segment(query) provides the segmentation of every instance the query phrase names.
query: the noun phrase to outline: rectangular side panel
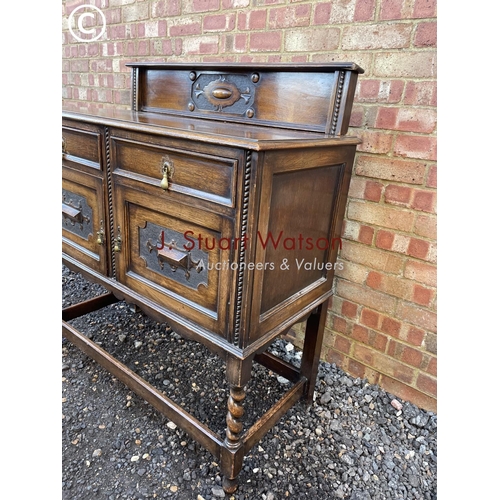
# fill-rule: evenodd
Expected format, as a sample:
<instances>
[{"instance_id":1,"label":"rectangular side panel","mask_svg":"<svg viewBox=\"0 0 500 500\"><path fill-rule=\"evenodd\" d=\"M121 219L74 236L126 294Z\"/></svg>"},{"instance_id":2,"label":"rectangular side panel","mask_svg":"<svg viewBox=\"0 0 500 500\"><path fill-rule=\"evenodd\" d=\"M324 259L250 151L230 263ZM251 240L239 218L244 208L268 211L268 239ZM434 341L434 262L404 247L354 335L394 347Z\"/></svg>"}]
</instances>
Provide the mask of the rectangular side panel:
<instances>
[{"instance_id":1,"label":"rectangular side panel","mask_svg":"<svg viewBox=\"0 0 500 500\"><path fill-rule=\"evenodd\" d=\"M266 152L261 172L261 199L269 201L260 205L257 226L252 235L252 260L264 267L259 270L255 268L249 331L244 341L245 348L265 343L269 335L275 335L311 310L311 305L325 300L331 294L337 253L341 245L341 231L354 155L356 147L339 145L338 147L312 148Z\"/></svg>"},{"instance_id":2,"label":"rectangular side panel","mask_svg":"<svg viewBox=\"0 0 500 500\"><path fill-rule=\"evenodd\" d=\"M258 243L265 247L264 260L275 265L272 270L269 266L264 272L261 308L261 316L293 295L325 278L327 271L326 266L331 248L335 243L331 230L334 203L343 165L333 165L325 167L302 170L277 174L273 176L270 210L271 215L267 234L258 234Z\"/></svg>"}]
</instances>

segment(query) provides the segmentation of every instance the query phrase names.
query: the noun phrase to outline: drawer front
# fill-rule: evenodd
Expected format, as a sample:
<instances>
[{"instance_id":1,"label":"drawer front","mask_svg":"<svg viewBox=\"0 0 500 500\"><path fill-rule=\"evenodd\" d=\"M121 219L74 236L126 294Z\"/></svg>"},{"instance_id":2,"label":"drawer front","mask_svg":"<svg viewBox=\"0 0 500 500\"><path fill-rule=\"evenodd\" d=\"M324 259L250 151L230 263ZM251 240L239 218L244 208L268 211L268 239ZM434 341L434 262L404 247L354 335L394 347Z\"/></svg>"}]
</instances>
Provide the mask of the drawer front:
<instances>
[{"instance_id":1,"label":"drawer front","mask_svg":"<svg viewBox=\"0 0 500 500\"><path fill-rule=\"evenodd\" d=\"M196 151L186 149L186 145L180 141L157 138L154 144L150 143L151 136L121 132L122 136L111 134L111 150L113 170L115 174L141 181L157 188L160 193L162 191L161 182L164 187L168 184L166 191L170 193L178 193L205 200L228 207L234 207L235 201L237 167L241 152L237 150L198 145Z\"/></svg>"},{"instance_id":2,"label":"drawer front","mask_svg":"<svg viewBox=\"0 0 500 500\"><path fill-rule=\"evenodd\" d=\"M100 128L89 124L65 122L62 128L62 152L63 162L68 164L75 163L86 166L92 169L101 170L101 152L102 134Z\"/></svg>"},{"instance_id":3,"label":"drawer front","mask_svg":"<svg viewBox=\"0 0 500 500\"><path fill-rule=\"evenodd\" d=\"M106 247L107 237L105 228L104 201L103 185L101 180L63 167L62 192L62 234L63 252L77 259L84 264L105 275L107 271L106 258Z\"/></svg>"},{"instance_id":4,"label":"drawer front","mask_svg":"<svg viewBox=\"0 0 500 500\"><path fill-rule=\"evenodd\" d=\"M226 242L232 235L232 223L227 219L212 213L207 213L188 206L160 200L157 196L120 185L116 190L117 211L116 220L121 239L121 250L116 255L117 275L120 282L165 307L179 313L222 336L226 336L226 306L229 289L229 270L219 270L221 262L230 262L234 253Z\"/></svg>"}]
</instances>

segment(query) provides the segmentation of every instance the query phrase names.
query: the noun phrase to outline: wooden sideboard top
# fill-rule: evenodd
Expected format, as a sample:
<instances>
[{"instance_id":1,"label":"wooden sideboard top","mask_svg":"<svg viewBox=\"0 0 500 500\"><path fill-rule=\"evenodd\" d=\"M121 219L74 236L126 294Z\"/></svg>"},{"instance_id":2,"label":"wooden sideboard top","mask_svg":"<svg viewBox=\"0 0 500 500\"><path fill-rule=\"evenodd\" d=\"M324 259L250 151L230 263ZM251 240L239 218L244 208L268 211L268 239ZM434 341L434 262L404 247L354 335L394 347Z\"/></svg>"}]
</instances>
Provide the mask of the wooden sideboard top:
<instances>
[{"instance_id":1,"label":"wooden sideboard top","mask_svg":"<svg viewBox=\"0 0 500 500\"><path fill-rule=\"evenodd\" d=\"M339 145L357 144L361 142L358 138L349 136L335 136L319 133L276 128L247 124L229 123L218 121L211 121L190 117L174 116L156 113L140 112L118 109L104 109L91 113L82 113L63 109L62 117L110 127L126 127L131 130L158 135L165 135L176 138L181 138L254 150L285 149Z\"/></svg>"},{"instance_id":2,"label":"wooden sideboard top","mask_svg":"<svg viewBox=\"0 0 500 500\"><path fill-rule=\"evenodd\" d=\"M165 62L145 61L143 62L133 62L125 64L127 67L136 68L142 68L175 69L183 70L198 69L218 71L247 69L285 72L318 72L343 70L356 72L360 74L364 74L364 69L352 62L299 63L238 63L220 62L206 63L186 62L182 63L174 62Z\"/></svg>"}]
</instances>

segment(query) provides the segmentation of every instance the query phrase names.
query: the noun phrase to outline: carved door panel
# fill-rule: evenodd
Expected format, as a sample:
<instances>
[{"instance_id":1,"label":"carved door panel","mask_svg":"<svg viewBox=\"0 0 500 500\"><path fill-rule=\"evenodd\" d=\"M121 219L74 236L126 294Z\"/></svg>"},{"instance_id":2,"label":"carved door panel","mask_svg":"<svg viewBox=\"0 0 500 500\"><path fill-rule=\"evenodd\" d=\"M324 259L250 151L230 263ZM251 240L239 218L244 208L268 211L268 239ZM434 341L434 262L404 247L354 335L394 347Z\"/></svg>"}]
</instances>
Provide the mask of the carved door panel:
<instances>
[{"instance_id":1,"label":"carved door panel","mask_svg":"<svg viewBox=\"0 0 500 500\"><path fill-rule=\"evenodd\" d=\"M231 246L233 221L217 214L200 210L195 207L158 197L157 193L138 183L133 187L116 184L114 197L116 210L115 233L120 249L116 252L117 278L120 282L158 304L226 338L227 332L226 318L231 276L230 266L235 253Z\"/></svg>"},{"instance_id":2,"label":"carved door panel","mask_svg":"<svg viewBox=\"0 0 500 500\"><path fill-rule=\"evenodd\" d=\"M79 172L75 170L63 167L62 190L62 246L63 252L102 274L107 274L107 255L106 246L109 240L105 227L104 192L102 179Z\"/></svg>"}]
</instances>

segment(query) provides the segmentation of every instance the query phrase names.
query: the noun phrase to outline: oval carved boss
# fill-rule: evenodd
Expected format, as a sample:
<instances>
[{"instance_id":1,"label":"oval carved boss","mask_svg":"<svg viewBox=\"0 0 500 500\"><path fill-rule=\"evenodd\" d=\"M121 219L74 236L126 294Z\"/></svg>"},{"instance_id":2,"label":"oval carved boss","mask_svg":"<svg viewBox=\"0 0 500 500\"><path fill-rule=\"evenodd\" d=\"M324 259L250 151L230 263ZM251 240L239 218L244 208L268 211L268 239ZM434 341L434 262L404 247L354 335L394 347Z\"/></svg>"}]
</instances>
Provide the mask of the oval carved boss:
<instances>
[{"instance_id":1,"label":"oval carved boss","mask_svg":"<svg viewBox=\"0 0 500 500\"><path fill-rule=\"evenodd\" d=\"M221 76L204 87L203 92L204 95L210 103L220 108L230 106L236 102L241 98L241 94L238 88L233 83L228 81L222 76Z\"/></svg>"},{"instance_id":2,"label":"oval carved boss","mask_svg":"<svg viewBox=\"0 0 500 500\"><path fill-rule=\"evenodd\" d=\"M227 99L231 97L233 93L232 91L226 88L218 87L212 90L212 96L218 99Z\"/></svg>"}]
</instances>

